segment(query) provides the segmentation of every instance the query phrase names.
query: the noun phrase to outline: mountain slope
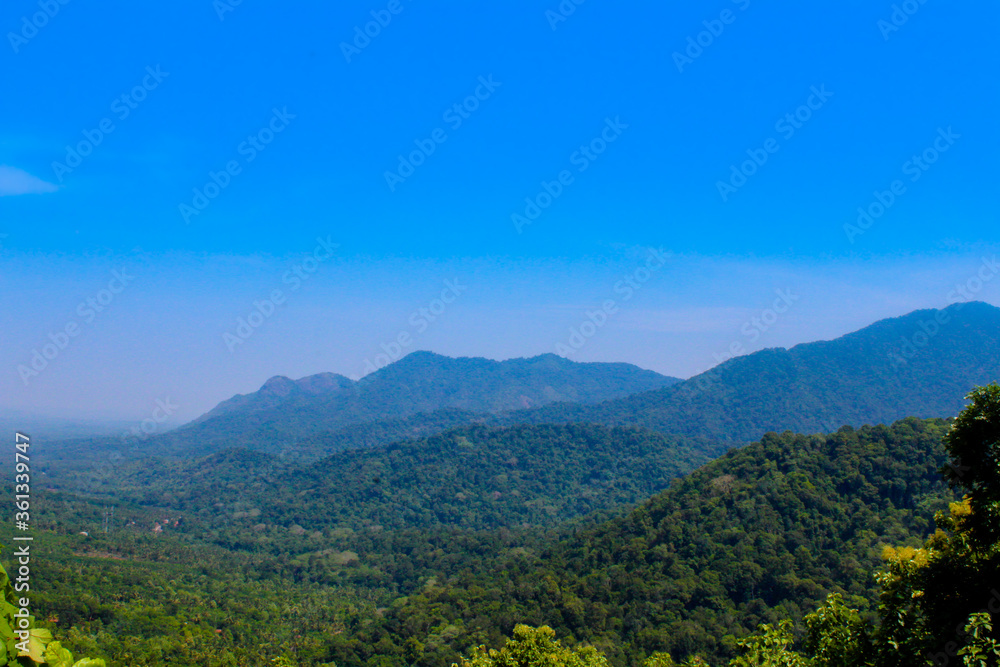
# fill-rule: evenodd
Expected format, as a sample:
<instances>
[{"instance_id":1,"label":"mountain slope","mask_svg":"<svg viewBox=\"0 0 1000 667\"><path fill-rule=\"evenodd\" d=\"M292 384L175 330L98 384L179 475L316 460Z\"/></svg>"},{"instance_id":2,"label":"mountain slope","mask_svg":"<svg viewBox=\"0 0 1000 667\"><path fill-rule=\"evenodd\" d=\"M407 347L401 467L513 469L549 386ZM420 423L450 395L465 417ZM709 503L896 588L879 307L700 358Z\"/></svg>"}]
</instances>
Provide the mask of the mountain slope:
<instances>
[{"instance_id":1,"label":"mountain slope","mask_svg":"<svg viewBox=\"0 0 1000 667\"><path fill-rule=\"evenodd\" d=\"M557 405L503 415L503 421L528 423L579 422L640 425L653 430L739 442L754 440L769 431L826 432L844 425L887 423L910 416L945 417L956 415L962 406L962 397L975 386L1000 379L1000 309L983 303L965 303L942 310L924 310L885 320L834 340L797 345L791 349L775 348L732 359L705 373L673 386L606 402L597 406Z\"/></svg>"},{"instance_id":2,"label":"mountain slope","mask_svg":"<svg viewBox=\"0 0 1000 667\"><path fill-rule=\"evenodd\" d=\"M946 458L941 439L947 428L945 421L908 419L887 427L844 428L828 437L769 433L761 442L733 451L681 479L628 514L550 546L537 554L521 553L488 570L471 568L445 585L430 585L393 605L385 622L340 645L337 664L362 664L373 654L398 655L411 637L432 647L419 663L428 666L445 666L470 645L499 644L515 622L552 625L562 636L592 644L605 651L616 665L637 664L653 651L667 651L679 659L696 652L713 658L713 665L732 655L735 637L744 636L761 623L811 612L828 592L842 592L853 604L872 609L876 590L870 573L881 564L882 545L914 544L934 530L933 513L955 498L938 473Z\"/></svg>"},{"instance_id":3,"label":"mountain slope","mask_svg":"<svg viewBox=\"0 0 1000 667\"><path fill-rule=\"evenodd\" d=\"M553 425L498 427L479 425L453 429L422 440L401 442L382 447L347 450L302 467L264 453L235 448L194 460L152 460L121 469L114 492L119 498L151 506L160 505L201 517L218 530L220 525L229 526L231 513L255 511L252 522L232 527L238 532L260 522L284 532L297 523L310 532L337 529L362 530L375 524L386 530L425 529L446 526L469 531L529 525L550 525L586 514L634 503L666 487L671 479L691 471L721 452L709 443L632 428L611 428L595 425Z\"/></svg>"}]
</instances>

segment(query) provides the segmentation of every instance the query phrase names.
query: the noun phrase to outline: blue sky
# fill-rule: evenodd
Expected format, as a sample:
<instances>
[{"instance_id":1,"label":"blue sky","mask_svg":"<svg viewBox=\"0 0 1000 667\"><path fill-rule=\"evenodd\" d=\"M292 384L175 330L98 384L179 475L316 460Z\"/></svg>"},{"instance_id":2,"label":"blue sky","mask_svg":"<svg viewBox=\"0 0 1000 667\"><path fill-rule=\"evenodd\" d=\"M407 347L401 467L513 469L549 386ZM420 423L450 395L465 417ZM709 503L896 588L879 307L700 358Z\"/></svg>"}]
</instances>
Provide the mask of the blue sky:
<instances>
[{"instance_id":1,"label":"blue sky","mask_svg":"<svg viewBox=\"0 0 1000 667\"><path fill-rule=\"evenodd\" d=\"M410 349L500 358L550 352L609 297L621 308L572 359L628 361L684 377L706 368L736 338L756 349L829 337L915 308L946 306L950 282L963 280L996 251L997 64L993 32L1000 10L993 3L879 2L762 3L756 0L698 2L679 7L628 2L513 2L489 7L453 2L212 2L66 4L17 1L4 4L0 116L0 299L0 405L53 413L143 418L164 395L183 405L178 420L195 416L233 393L253 390L269 376L332 371L355 376L402 332L414 333ZM776 289L800 290L802 300L754 342L740 332L744 323L771 303ZM24 380L18 368L71 321L82 329L37 376ZM271 317L233 350L224 337L276 288L285 298ZM626 301L614 287L644 264L649 248L664 248L672 258ZM410 319L457 279L469 285L423 332ZM90 322L77 307L107 289L115 270L134 276ZM284 280L309 254L316 260L308 279ZM976 297L1000 304L992 283ZM857 228L858 208L877 214Z\"/></svg>"}]
</instances>

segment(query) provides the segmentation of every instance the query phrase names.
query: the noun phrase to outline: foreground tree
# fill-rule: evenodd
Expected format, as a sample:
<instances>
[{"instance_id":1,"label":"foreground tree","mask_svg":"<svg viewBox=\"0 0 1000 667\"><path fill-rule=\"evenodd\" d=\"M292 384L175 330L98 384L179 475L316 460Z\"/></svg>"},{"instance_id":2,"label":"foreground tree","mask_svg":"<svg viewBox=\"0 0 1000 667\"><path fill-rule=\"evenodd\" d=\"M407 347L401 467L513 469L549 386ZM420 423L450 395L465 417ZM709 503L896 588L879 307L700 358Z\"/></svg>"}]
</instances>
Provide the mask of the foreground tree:
<instances>
[{"instance_id":1,"label":"foreground tree","mask_svg":"<svg viewBox=\"0 0 1000 667\"><path fill-rule=\"evenodd\" d=\"M952 486L960 487L966 490L971 512L965 523L969 536L976 541L979 548L986 551L1000 543L1000 387L995 383L984 387L979 387L966 397L972 402L956 419L945 440L952 462L941 471Z\"/></svg>"},{"instance_id":2,"label":"foreground tree","mask_svg":"<svg viewBox=\"0 0 1000 667\"><path fill-rule=\"evenodd\" d=\"M961 655L964 664L982 667L1000 665L996 642L1000 637L991 616L1000 611L1000 466L1000 386L992 384L969 393L970 405L957 417L945 440L952 461L942 471L949 483L967 492L962 502L951 504L949 513L936 516L938 530L921 549L886 549L887 570L876 575L883 589L880 607L881 625L876 638L880 649L878 665L893 666L956 663Z\"/></svg>"},{"instance_id":3,"label":"foreground tree","mask_svg":"<svg viewBox=\"0 0 1000 667\"><path fill-rule=\"evenodd\" d=\"M0 666L30 666L44 663L54 667L107 667L102 659L82 659L75 662L71 652L61 646L60 642L54 641L51 633L48 629L34 627L35 623L34 617L21 617L17 603L18 598L6 570L0 564ZM21 621L25 621L30 628L28 639L24 640L15 633L15 628L24 627Z\"/></svg>"},{"instance_id":4,"label":"foreground tree","mask_svg":"<svg viewBox=\"0 0 1000 667\"><path fill-rule=\"evenodd\" d=\"M460 658L459 667L608 667L608 663L604 655L592 647L584 647L577 649L568 649L555 639L555 633L548 625L537 628L519 624L514 629L513 637L499 650L479 646L469 658Z\"/></svg>"},{"instance_id":5,"label":"foreground tree","mask_svg":"<svg viewBox=\"0 0 1000 667\"><path fill-rule=\"evenodd\" d=\"M1000 386L992 384L969 393L970 405L957 417L945 440L952 461L941 471L951 485L967 492L962 502L950 504L949 512L936 515L937 530L921 548L885 548L883 555L887 568L875 575L881 587L878 627L868 627L854 610L849 609L835 596L829 597L825 606L805 619L809 630L804 653L792 651L791 623L762 627L762 633L739 642L745 655L731 662L731 667L770 666L835 667L899 667L961 665L968 667L1000 667L1000 628L993 618L1000 610Z\"/></svg>"}]
</instances>

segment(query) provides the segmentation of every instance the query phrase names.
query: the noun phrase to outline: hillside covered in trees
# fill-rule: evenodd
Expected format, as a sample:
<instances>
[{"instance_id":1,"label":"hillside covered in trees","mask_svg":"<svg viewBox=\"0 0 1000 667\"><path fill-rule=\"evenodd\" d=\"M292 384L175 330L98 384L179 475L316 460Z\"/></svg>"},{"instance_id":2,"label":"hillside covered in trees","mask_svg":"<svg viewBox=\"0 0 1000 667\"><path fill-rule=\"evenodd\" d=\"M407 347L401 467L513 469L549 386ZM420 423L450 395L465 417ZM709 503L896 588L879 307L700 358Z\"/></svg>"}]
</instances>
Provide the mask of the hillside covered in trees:
<instances>
[{"instance_id":1,"label":"hillside covered in trees","mask_svg":"<svg viewBox=\"0 0 1000 667\"><path fill-rule=\"evenodd\" d=\"M278 442L377 421L402 419L417 414L449 409L486 415L506 410L535 407L553 402L595 403L677 383L679 379L665 376L624 363L578 363L550 354L527 359L514 359L501 362L480 358L451 358L428 352L415 352L356 381L329 373L294 380L280 376L269 379L256 393L232 397L190 424L155 439L161 453L204 453L223 448L238 446L274 452Z\"/></svg>"},{"instance_id":2,"label":"hillside covered in trees","mask_svg":"<svg viewBox=\"0 0 1000 667\"><path fill-rule=\"evenodd\" d=\"M986 384L1000 377L1000 308L978 302L956 304L942 310L924 310L881 321L834 340L801 344L790 349L776 348L733 358L700 375L672 386L613 400L594 406L556 405L504 415L510 422L587 422L640 425L655 431L737 442L758 440L765 432L791 430L804 434L830 432L843 425L888 424L907 417L954 417L962 408L962 398L973 386Z\"/></svg>"},{"instance_id":3,"label":"hillside covered in trees","mask_svg":"<svg viewBox=\"0 0 1000 667\"><path fill-rule=\"evenodd\" d=\"M430 586L394 604L384 622L353 642L345 638L338 657L351 665L367 660L372 646L393 647L400 657L409 640L432 638L422 665L448 665L466 647L483 643L494 645L519 622L553 627L561 636L594 644L616 664L634 664L657 650L681 657L696 653L717 659L733 657L737 639L753 631L758 624L789 616L800 618L834 591L867 611L875 608L876 588L872 574L886 545L916 544L934 530L933 515L955 499L938 471L947 459L941 440L948 427L944 421L907 419L890 427L845 428L829 436L769 435L760 442L730 453L673 484L671 488L627 514L530 555L505 561L502 572L468 570L445 583Z\"/></svg>"},{"instance_id":4,"label":"hillside covered in trees","mask_svg":"<svg viewBox=\"0 0 1000 667\"><path fill-rule=\"evenodd\" d=\"M830 594L814 612L805 615L800 626L787 617L773 624L762 624L754 634L735 640L738 655L727 662L730 667L899 667L961 664L967 667L996 667L1000 662L1000 628L995 621L1000 609L1000 438L1000 386L993 384L970 393L972 404L963 411L944 438L950 461L941 471L950 484L966 492L963 500L936 514L937 531L919 548L887 546L882 553L884 566L874 573L879 589L877 613L864 614L846 604L841 593ZM461 667L498 667L502 665L576 665L580 667L607 667L609 660L592 646L573 648L561 645L550 626L535 629L520 623L513 628L513 636L499 649L478 646L459 659ZM655 651L641 662L643 667L676 667L677 663L669 652ZM711 664L697 654L684 661L682 667L707 667Z\"/></svg>"},{"instance_id":5,"label":"hillside covered in trees","mask_svg":"<svg viewBox=\"0 0 1000 667\"><path fill-rule=\"evenodd\" d=\"M185 523L203 527L208 535L227 536L242 543L279 543L282 550L309 548L289 531L321 534L372 533L445 528L470 531L552 526L596 513L604 513L633 504L667 487L674 480L721 454L725 447L717 443L657 434L642 429L591 425L546 425L502 427L479 425L454 429L432 437L375 448L349 450L304 465L245 450L229 450L194 460L157 459L124 465L104 493L119 500L186 514Z\"/></svg>"}]
</instances>

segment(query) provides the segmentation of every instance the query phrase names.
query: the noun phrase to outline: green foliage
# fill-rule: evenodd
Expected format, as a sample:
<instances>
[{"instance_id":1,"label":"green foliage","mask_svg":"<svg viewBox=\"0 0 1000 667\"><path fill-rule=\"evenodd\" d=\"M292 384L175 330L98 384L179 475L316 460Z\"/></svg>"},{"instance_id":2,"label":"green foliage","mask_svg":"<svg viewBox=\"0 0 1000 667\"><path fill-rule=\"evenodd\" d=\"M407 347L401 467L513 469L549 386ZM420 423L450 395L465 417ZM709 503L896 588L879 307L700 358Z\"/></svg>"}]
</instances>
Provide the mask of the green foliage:
<instances>
[{"instance_id":1,"label":"green foliage","mask_svg":"<svg viewBox=\"0 0 1000 667\"><path fill-rule=\"evenodd\" d=\"M62 647L59 641L53 641L45 647L44 662L51 667L106 667L105 661L100 659L91 659L85 658L78 661L74 662L72 653L68 650Z\"/></svg>"},{"instance_id":2,"label":"green foliage","mask_svg":"<svg viewBox=\"0 0 1000 667\"><path fill-rule=\"evenodd\" d=\"M968 622L964 628L967 638L966 644L958 651L958 655L963 656L963 664L967 667L997 667L1000 663L1000 642L990 636L993 630L991 613L985 612L980 612L971 615Z\"/></svg>"},{"instance_id":3,"label":"green foliage","mask_svg":"<svg viewBox=\"0 0 1000 667\"><path fill-rule=\"evenodd\" d=\"M74 663L72 653L61 646L60 642L54 641L52 633L46 628L38 627L34 617L27 617L28 625L27 655L23 655L17 646L25 644L24 640L15 634L15 628L21 626L17 623L24 618L16 615L19 610L15 603L16 593L5 568L0 564L0 646L3 650L0 654L0 665L23 666L46 663L52 667L106 667L106 663L99 659L82 659Z\"/></svg>"},{"instance_id":4,"label":"green foliage","mask_svg":"<svg viewBox=\"0 0 1000 667\"><path fill-rule=\"evenodd\" d=\"M460 658L458 667L608 667L607 658L593 647L567 648L555 639L555 632L546 625L536 629L519 623L513 630L513 637L500 649L487 649L484 645L475 649L469 658Z\"/></svg>"},{"instance_id":5,"label":"green foliage","mask_svg":"<svg viewBox=\"0 0 1000 667\"><path fill-rule=\"evenodd\" d=\"M735 666L769 664L834 665L841 667L908 667L914 665L945 665L960 656L965 667L997 667L1000 662L1000 635L993 629L992 614L1000 610L1000 594L995 587L1000 581L1000 532L986 526L996 514L1000 500L1000 476L992 457L1000 437L1000 389L996 384L974 390L968 397L972 402L956 420L946 439L953 460L944 468L951 482L970 490L963 502L951 504L949 514L937 514L938 530L921 547L884 548L885 569L876 574L881 587L878 625L873 627L832 595L823 608L805 618L809 633L805 645L807 659L788 650L792 640L790 620L776 630L765 625L763 635L738 642L757 661L730 663ZM993 468L972 470L961 464L968 461Z\"/></svg>"},{"instance_id":6,"label":"green foliage","mask_svg":"<svg viewBox=\"0 0 1000 667\"><path fill-rule=\"evenodd\" d=\"M124 469L117 480L117 498L185 513L179 531L211 539L227 549L290 554L313 576L371 583L371 568L398 573L378 584L412 585L415 578L435 573L407 574L428 560L421 555L442 547L433 535L447 533L453 542L457 533L551 527L632 504L667 487L670 481L707 461L716 450L712 444L656 434L640 429L583 425L496 427L479 425L453 430L430 438L373 449L346 451L301 468L285 468L265 454L231 450L189 462L139 462ZM347 565L351 552L356 556L354 565Z\"/></svg>"},{"instance_id":7,"label":"green foliage","mask_svg":"<svg viewBox=\"0 0 1000 667\"><path fill-rule=\"evenodd\" d=\"M984 544L1000 543L1000 386L994 384L977 388L966 397L972 402L956 419L945 440L952 461L942 471L952 485L961 487L967 491L972 513L968 520L971 536Z\"/></svg>"},{"instance_id":8,"label":"green foliage","mask_svg":"<svg viewBox=\"0 0 1000 667\"><path fill-rule=\"evenodd\" d=\"M661 652L655 652L645 659L642 664L642 667L678 667L676 662L672 658L669 653Z\"/></svg>"},{"instance_id":9,"label":"green foliage","mask_svg":"<svg viewBox=\"0 0 1000 667\"><path fill-rule=\"evenodd\" d=\"M839 594L831 594L818 610L806 616L804 620L808 632L803 643L804 653L811 657L813 667L852 667L865 664L872 651L870 624L855 610L848 607Z\"/></svg>"},{"instance_id":10,"label":"green foliage","mask_svg":"<svg viewBox=\"0 0 1000 667\"><path fill-rule=\"evenodd\" d=\"M46 646L44 657L46 663L53 667L73 667L73 658L72 654L69 650L62 647L61 642L54 641Z\"/></svg>"},{"instance_id":11,"label":"green foliage","mask_svg":"<svg viewBox=\"0 0 1000 667\"><path fill-rule=\"evenodd\" d=\"M764 624L760 629L760 633L737 641L737 646L742 650L742 655L730 661L730 667L807 667L810 663L799 654L790 649L794 641L791 621L783 620L775 626Z\"/></svg>"},{"instance_id":12,"label":"green foliage","mask_svg":"<svg viewBox=\"0 0 1000 667\"><path fill-rule=\"evenodd\" d=\"M551 626L562 637L572 637L599 647L614 664L636 664L657 651L684 659L697 653L717 662L734 657L737 639L763 623L775 623L789 616L800 619L821 604L829 592L839 592L856 607L873 608L879 596L871 576L885 544L911 542L934 529L929 515L953 498L937 471L946 459L941 439L948 428L944 421L910 419L888 427L847 428L826 437L769 434L761 442L730 453L682 479L629 514L573 535L536 553L515 553L480 570L470 568L437 585L424 587L391 606L383 621L360 631L362 644L401 647L409 637L435 638L420 664L443 667L465 646L483 643L496 646L517 622ZM448 640L438 629L457 628ZM356 656L362 663L370 654L362 652Z\"/></svg>"},{"instance_id":13,"label":"green foliage","mask_svg":"<svg viewBox=\"0 0 1000 667\"><path fill-rule=\"evenodd\" d=\"M994 523L1000 515L1000 476L996 459L1000 440L1000 387L995 384L974 390L968 397L972 402L959 416L946 437L947 447L953 458L943 471L952 483L969 490L963 502L951 504L949 513L937 515L938 529L920 549L886 549L886 569L877 576L882 589L880 604L881 625L875 640L894 649L880 658L880 665L907 665L931 656L941 659L955 657L954 647L961 645L964 625L978 613L1000 607L1000 531ZM983 639L992 632L976 626ZM991 640L1000 639L1000 635L993 630Z\"/></svg>"}]
</instances>

